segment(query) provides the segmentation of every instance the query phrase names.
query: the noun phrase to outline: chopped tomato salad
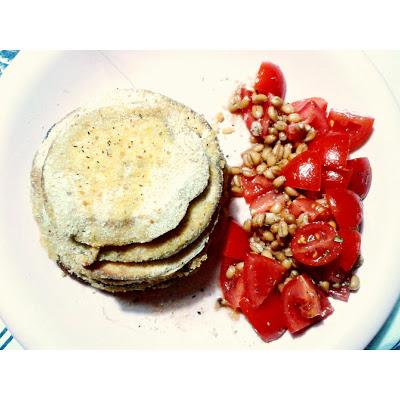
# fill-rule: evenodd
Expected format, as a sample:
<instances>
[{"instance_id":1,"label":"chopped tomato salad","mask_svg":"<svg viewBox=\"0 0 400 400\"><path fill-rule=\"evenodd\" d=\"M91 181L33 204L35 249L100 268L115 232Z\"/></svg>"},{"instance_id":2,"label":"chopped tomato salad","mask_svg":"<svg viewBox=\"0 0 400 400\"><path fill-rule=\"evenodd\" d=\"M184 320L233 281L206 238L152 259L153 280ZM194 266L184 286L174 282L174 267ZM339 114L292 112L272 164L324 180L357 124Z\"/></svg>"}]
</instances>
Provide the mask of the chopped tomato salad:
<instances>
[{"instance_id":1,"label":"chopped tomato salad","mask_svg":"<svg viewBox=\"0 0 400 400\"><path fill-rule=\"evenodd\" d=\"M361 265L361 239L360 228L363 218L363 203L371 187L372 172L368 157L350 158L352 153L367 142L373 131L374 118L329 109L326 99L315 97L290 102L285 101L286 83L282 70L271 62L262 62L252 88L241 86L235 93L229 108L230 112L242 117L248 129L252 147L242 154L243 165L230 167L232 196L243 197L252 216L241 225L231 219L227 233L220 273L220 280L223 296L220 303L243 313L261 339L268 342L280 338L287 330L294 336L331 315L335 311L329 298L347 302L351 292L356 292L361 284L355 270Z\"/></svg>"}]
</instances>

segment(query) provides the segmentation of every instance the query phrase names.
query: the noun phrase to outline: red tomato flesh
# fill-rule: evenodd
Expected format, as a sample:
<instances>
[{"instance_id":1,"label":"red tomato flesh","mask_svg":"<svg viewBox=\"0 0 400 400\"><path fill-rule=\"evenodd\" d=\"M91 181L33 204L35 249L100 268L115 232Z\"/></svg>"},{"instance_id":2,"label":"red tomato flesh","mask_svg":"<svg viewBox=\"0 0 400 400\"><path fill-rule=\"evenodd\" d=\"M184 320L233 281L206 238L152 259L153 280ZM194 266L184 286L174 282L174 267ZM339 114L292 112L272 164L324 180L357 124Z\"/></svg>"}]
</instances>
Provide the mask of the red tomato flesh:
<instances>
[{"instance_id":1,"label":"red tomato flesh","mask_svg":"<svg viewBox=\"0 0 400 400\"><path fill-rule=\"evenodd\" d=\"M309 146L309 150L313 150L317 152L320 156L322 165L327 168L338 168L345 167L347 160L349 152L349 137L346 133L340 132L331 132L324 135L319 136L311 142Z\"/></svg>"},{"instance_id":2,"label":"red tomato flesh","mask_svg":"<svg viewBox=\"0 0 400 400\"><path fill-rule=\"evenodd\" d=\"M372 133L373 129L374 118L355 115L347 112L342 112L331 110L328 115L328 119L329 125L334 131L338 131L343 132L349 135L350 139L350 151L352 152L356 150L366 143L366 142L370 137Z\"/></svg>"},{"instance_id":3,"label":"red tomato flesh","mask_svg":"<svg viewBox=\"0 0 400 400\"><path fill-rule=\"evenodd\" d=\"M321 171L322 173L321 161L317 152L305 151L297 156L288 163L282 171L282 175L286 177L285 185L300 189L315 191L319 191L321 188Z\"/></svg>"},{"instance_id":4,"label":"red tomato flesh","mask_svg":"<svg viewBox=\"0 0 400 400\"><path fill-rule=\"evenodd\" d=\"M282 292L284 313L288 330L292 333L297 333L301 331L305 328L317 322L331 313L334 310L329 310L331 307L328 300L324 299L323 304L321 304L321 299L316 287L308 276L304 275L299 275L288 282L284 287Z\"/></svg>"},{"instance_id":5,"label":"red tomato flesh","mask_svg":"<svg viewBox=\"0 0 400 400\"><path fill-rule=\"evenodd\" d=\"M251 307L250 301L245 297L240 300L240 307L246 318L260 337L266 342L269 342L277 339L283 335L286 330L286 322L283 310L283 304L281 296L278 292L274 290L262 304L257 308Z\"/></svg>"},{"instance_id":6,"label":"red tomato flesh","mask_svg":"<svg viewBox=\"0 0 400 400\"><path fill-rule=\"evenodd\" d=\"M351 191L346 189L331 189L326 191L327 200L336 221L341 229L349 228L354 229L361 223L363 214L361 201L358 195Z\"/></svg>"},{"instance_id":7,"label":"red tomato flesh","mask_svg":"<svg viewBox=\"0 0 400 400\"><path fill-rule=\"evenodd\" d=\"M245 258L246 255L249 250L249 241L248 234L239 224L232 220L230 220L227 234L226 239L225 248L224 246L223 256L233 259L241 261Z\"/></svg>"},{"instance_id":8,"label":"red tomato flesh","mask_svg":"<svg viewBox=\"0 0 400 400\"><path fill-rule=\"evenodd\" d=\"M322 179L321 188L323 192L330 189L341 188L345 189L348 187L352 174L352 169L342 168L344 169L323 169L322 174Z\"/></svg>"},{"instance_id":9,"label":"red tomato flesh","mask_svg":"<svg viewBox=\"0 0 400 400\"><path fill-rule=\"evenodd\" d=\"M347 168L352 169L352 174L348 189L354 192L359 195L362 200L366 197L369 191L371 185L372 177L372 170L368 158L355 158L357 159L348 160L347 164Z\"/></svg>"},{"instance_id":10,"label":"red tomato flesh","mask_svg":"<svg viewBox=\"0 0 400 400\"><path fill-rule=\"evenodd\" d=\"M313 200L306 197L299 197L290 204L289 208L289 212L297 218L301 213L307 213L309 222L322 221L328 221L331 217L331 213L329 208L325 207Z\"/></svg>"},{"instance_id":11,"label":"red tomato flesh","mask_svg":"<svg viewBox=\"0 0 400 400\"><path fill-rule=\"evenodd\" d=\"M275 260L268 258L258 254L248 253L244 260L243 279L244 279L245 293L251 307L255 308L261 305L281 279L286 270L280 263Z\"/></svg>"},{"instance_id":12,"label":"red tomato flesh","mask_svg":"<svg viewBox=\"0 0 400 400\"><path fill-rule=\"evenodd\" d=\"M258 198L251 202L250 207L253 214L263 213L269 211L274 204L279 204L283 206L285 202L285 197L283 194L273 191L264 194L258 197Z\"/></svg>"},{"instance_id":13,"label":"red tomato flesh","mask_svg":"<svg viewBox=\"0 0 400 400\"><path fill-rule=\"evenodd\" d=\"M319 266L328 264L338 257L342 250L342 243L336 240L337 236L337 233L333 227L327 223L319 221L307 224L297 229L291 241L290 245L294 258L298 261L309 266Z\"/></svg>"},{"instance_id":14,"label":"red tomato flesh","mask_svg":"<svg viewBox=\"0 0 400 400\"><path fill-rule=\"evenodd\" d=\"M270 94L284 98L286 90L286 85L284 77L282 72L280 68L276 65L270 62L262 62L258 72L254 87L257 92L267 95Z\"/></svg>"},{"instance_id":15,"label":"red tomato flesh","mask_svg":"<svg viewBox=\"0 0 400 400\"><path fill-rule=\"evenodd\" d=\"M342 301L347 302L350 296L350 290L348 286L340 286L340 288L336 289L333 288L328 291L329 296L330 296L335 299Z\"/></svg>"},{"instance_id":16,"label":"red tomato flesh","mask_svg":"<svg viewBox=\"0 0 400 400\"><path fill-rule=\"evenodd\" d=\"M329 125L324 111L318 106L316 102L309 100L305 105L298 113L300 114L303 119L304 123L310 124L320 135L323 134L329 130Z\"/></svg>"},{"instance_id":17,"label":"red tomato flesh","mask_svg":"<svg viewBox=\"0 0 400 400\"><path fill-rule=\"evenodd\" d=\"M240 271L236 271L235 275L229 279L226 276L226 272L229 267L237 262L237 260L227 257L223 257L220 270L220 283L224 298L229 304L232 309L238 309L240 301L244 295L245 291L243 277L242 273Z\"/></svg>"},{"instance_id":18,"label":"red tomato flesh","mask_svg":"<svg viewBox=\"0 0 400 400\"><path fill-rule=\"evenodd\" d=\"M338 235L343 241L342 251L337 260L336 261L337 266L343 270L347 272L351 270L355 264L360 254L361 240L361 236L359 232L355 230L347 228L339 230Z\"/></svg>"},{"instance_id":19,"label":"red tomato flesh","mask_svg":"<svg viewBox=\"0 0 400 400\"><path fill-rule=\"evenodd\" d=\"M327 104L329 104L322 98L316 97L312 97L302 100L296 101L291 103L294 108L294 112L299 113L305 106L307 104L312 101L325 113L327 108Z\"/></svg>"},{"instance_id":20,"label":"red tomato flesh","mask_svg":"<svg viewBox=\"0 0 400 400\"><path fill-rule=\"evenodd\" d=\"M248 204L249 204L254 200L261 195L266 193L274 189L273 183L264 176L258 175L256 177L250 178L242 176L240 177L243 190L243 196Z\"/></svg>"}]
</instances>

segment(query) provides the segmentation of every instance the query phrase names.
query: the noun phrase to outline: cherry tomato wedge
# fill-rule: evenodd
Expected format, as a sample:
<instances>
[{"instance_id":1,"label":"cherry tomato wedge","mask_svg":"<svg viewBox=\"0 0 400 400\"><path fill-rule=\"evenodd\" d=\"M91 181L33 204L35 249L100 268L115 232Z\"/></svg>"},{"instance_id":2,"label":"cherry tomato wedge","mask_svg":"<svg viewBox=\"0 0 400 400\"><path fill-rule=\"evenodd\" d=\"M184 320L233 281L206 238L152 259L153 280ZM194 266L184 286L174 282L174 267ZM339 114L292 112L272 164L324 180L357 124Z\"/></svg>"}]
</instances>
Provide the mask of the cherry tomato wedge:
<instances>
[{"instance_id":1,"label":"cherry tomato wedge","mask_svg":"<svg viewBox=\"0 0 400 400\"><path fill-rule=\"evenodd\" d=\"M338 168L345 167L347 160L349 152L349 137L346 133L340 132L331 132L324 135L317 136L309 145L309 150L318 152L321 158L322 165L327 168Z\"/></svg>"},{"instance_id":2,"label":"cherry tomato wedge","mask_svg":"<svg viewBox=\"0 0 400 400\"><path fill-rule=\"evenodd\" d=\"M304 108L306 104L312 101L324 112L326 112L328 102L322 98L316 97L312 97L303 100L299 100L291 103L294 108L294 112L298 113L300 111Z\"/></svg>"},{"instance_id":3,"label":"cherry tomato wedge","mask_svg":"<svg viewBox=\"0 0 400 400\"><path fill-rule=\"evenodd\" d=\"M223 256L233 259L241 261L245 258L246 254L249 250L249 245L248 234L239 224L232 220L230 220L227 233L225 247L224 246Z\"/></svg>"},{"instance_id":4,"label":"cherry tomato wedge","mask_svg":"<svg viewBox=\"0 0 400 400\"><path fill-rule=\"evenodd\" d=\"M322 221L326 221L330 219L332 215L330 209L322 205L311 199L304 197L299 196L290 204L289 208L289 212L297 218L301 213L307 213L309 222Z\"/></svg>"},{"instance_id":5,"label":"cherry tomato wedge","mask_svg":"<svg viewBox=\"0 0 400 400\"><path fill-rule=\"evenodd\" d=\"M331 189L326 191L327 200L336 221L340 229L348 228L355 229L361 223L363 214L361 201L358 195L351 191L346 189Z\"/></svg>"},{"instance_id":6,"label":"cherry tomato wedge","mask_svg":"<svg viewBox=\"0 0 400 400\"><path fill-rule=\"evenodd\" d=\"M290 245L294 258L298 261L309 266L319 266L327 264L331 262L338 257L342 250L342 243L337 240L337 233L333 227L327 223L319 221L307 224L297 229L291 241Z\"/></svg>"},{"instance_id":7,"label":"cherry tomato wedge","mask_svg":"<svg viewBox=\"0 0 400 400\"><path fill-rule=\"evenodd\" d=\"M294 158L286 165L281 174L286 178L285 185L300 189L319 191L321 188L321 171L322 173L321 161L317 152L305 151Z\"/></svg>"},{"instance_id":8,"label":"cherry tomato wedge","mask_svg":"<svg viewBox=\"0 0 400 400\"><path fill-rule=\"evenodd\" d=\"M262 304L257 308L251 307L250 301L245 297L240 300L240 307L246 318L260 337L265 341L268 342L275 340L282 336L286 330L286 322L283 310L283 302L280 293L274 290Z\"/></svg>"},{"instance_id":9,"label":"cherry tomato wedge","mask_svg":"<svg viewBox=\"0 0 400 400\"><path fill-rule=\"evenodd\" d=\"M341 287L337 289L331 288L328 292L329 296L330 296L335 299L342 301L347 302L350 296L350 290L348 286L339 286Z\"/></svg>"},{"instance_id":10,"label":"cherry tomato wedge","mask_svg":"<svg viewBox=\"0 0 400 400\"><path fill-rule=\"evenodd\" d=\"M355 230L347 228L339 229L338 235L343 242L342 251L338 258L335 262L338 267L347 272L350 271L355 264L360 254L361 240L361 236L359 232Z\"/></svg>"},{"instance_id":11,"label":"cherry tomato wedge","mask_svg":"<svg viewBox=\"0 0 400 400\"><path fill-rule=\"evenodd\" d=\"M233 309L238 309L240 301L244 295L245 291L243 277L241 272L237 270L233 277L228 279L226 276L226 272L229 267L237 262L237 260L227 257L223 257L220 270L220 283L224 298L229 304Z\"/></svg>"},{"instance_id":12,"label":"cherry tomato wedge","mask_svg":"<svg viewBox=\"0 0 400 400\"><path fill-rule=\"evenodd\" d=\"M270 62L262 62L258 72L254 87L257 92L267 95L270 93L274 95L279 97L284 98L286 90L286 85L284 77L282 72L280 68L276 65Z\"/></svg>"},{"instance_id":13,"label":"cherry tomato wedge","mask_svg":"<svg viewBox=\"0 0 400 400\"><path fill-rule=\"evenodd\" d=\"M258 197L258 198L251 202L250 207L253 214L263 213L269 211L274 204L279 204L284 206L285 201L285 197L283 194L277 193L274 190L264 194Z\"/></svg>"},{"instance_id":14,"label":"cherry tomato wedge","mask_svg":"<svg viewBox=\"0 0 400 400\"><path fill-rule=\"evenodd\" d=\"M330 302L325 298L322 306L321 302L320 295L315 286L309 277L305 275L299 275L288 282L284 287L282 292L284 313L288 330L292 333L296 333L313 324L329 314Z\"/></svg>"},{"instance_id":15,"label":"cherry tomato wedge","mask_svg":"<svg viewBox=\"0 0 400 400\"><path fill-rule=\"evenodd\" d=\"M272 182L265 177L261 175L257 175L256 177L250 178L245 177L241 175L241 182L243 189L243 196L248 204L249 204L254 200L261 195L266 193L274 189Z\"/></svg>"},{"instance_id":16,"label":"cherry tomato wedge","mask_svg":"<svg viewBox=\"0 0 400 400\"><path fill-rule=\"evenodd\" d=\"M322 179L321 188L323 192L330 189L341 188L345 189L348 187L352 174L352 169L343 168L341 169L323 169L322 174Z\"/></svg>"},{"instance_id":17,"label":"cherry tomato wedge","mask_svg":"<svg viewBox=\"0 0 400 400\"><path fill-rule=\"evenodd\" d=\"M347 168L352 169L352 174L350 182L348 188L354 192L359 195L362 200L366 197L369 191L371 185L372 177L372 172L370 164L368 158L355 158L357 159L348 160L347 164Z\"/></svg>"},{"instance_id":18,"label":"cherry tomato wedge","mask_svg":"<svg viewBox=\"0 0 400 400\"><path fill-rule=\"evenodd\" d=\"M328 115L328 119L329 125L333 131L340 131L345 133L349 135L350 139L350 151L352 152L356 150L366 143L372 133L373 129L374 118L355 115L347 112L342 112L331 110Z\"/></svg>"},{"instance_id":19,"label":"cherry tomato wedge","mask_svg":"<svg viewBox=\"0 0 400 400\"><path fill-rule=\"evenodd\" d=\"M248 253L244 261L243 276L246 296L251 307L256 308L261 305L281 279L286 270L280 263L275 260L268 258L258 254Z\"/></svg>"},{"instance_id":20,"label":"cherry tomato wedge","mask_svg":"<svg viewBox=\"0 0 400 400\"><path fill-rule=\"evenodd\" d=\"M300 114L304 121L306 123L310 124L319 134L323 134L329 130L329 125L325 113L317 104L317 103L310 99L298 113Z\"/></svg>"}]
</instances>

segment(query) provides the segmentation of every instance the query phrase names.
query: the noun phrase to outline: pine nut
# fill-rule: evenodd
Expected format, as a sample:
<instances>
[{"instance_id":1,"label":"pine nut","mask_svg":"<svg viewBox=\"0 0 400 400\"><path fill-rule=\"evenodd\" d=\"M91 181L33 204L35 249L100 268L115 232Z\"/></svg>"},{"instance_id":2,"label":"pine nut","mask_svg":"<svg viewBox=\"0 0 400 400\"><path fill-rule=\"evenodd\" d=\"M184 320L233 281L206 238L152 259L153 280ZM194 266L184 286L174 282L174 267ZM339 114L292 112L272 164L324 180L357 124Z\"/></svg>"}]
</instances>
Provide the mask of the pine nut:
<instances>
[{"instance_id":1,"label":"pine nut","mask_svg":"<svg viewBox=\"0 0 400 400\"><path fill-rule=\"evenodd\" d=\"M307 224L308 224L308 215L307 213L304 213L300 214L296 221L297 225L299 226L303 226Z\"/></svg>"},{"instance_id":2,"label":"pine nut","mask_svg":"<svg viewBox=\"0 0 400 400\"><path fill-rule=\"evenodd\" d=\"M255 145L254 145L251 150L252 150L259 153L263 151L265 147L263 144L259 143Z\"/></svg>"},{"instance_id":3,"label":"pine nut","mask_svg":"<svg viewBox=\"0 0 400 400\"><path fill-rule=\"evenodd\" d=\"M266 161L268 166L272 166L276 164L277 160L275 155L273 154L268 154Z\"/></svg>"},{"instance_id":4,"label":"pine nut","mask_svg":"<svg viewBox=\"0 0 400 400\"><path fill-rule=\"evenodd\" d=\"M288 213L284 215L284 219L286 223L291 224L295 223L296 221L296 219L294 215L290 213Z\"/></svg>"},{"instance_id":5,"label":"pine nut","mask_svg":"<svg viewBox=\"0 0 400 400\"><path fill-rule=\"evenodd\" d=\"M288 247L284 249L284 253L286 257L292 257L293 255L293 253L290 247Z\"/></svg>"},{"instance_id":6,"label":"pine nut","mask_svg":"<svg viewBox=\"0 0 400 400\"><path fill-rule=\"evenodd\" d=\"M252 228L252 221L251 219L247 219L243 224L243 228L245 231L250 233Z\"/></svg>"},{"instance_id":7,"label":"pine nut","mask_svg":"<svg viewBox=\"0 0 400 400\"><path fill-rule=\"evenodd\" d=\"M232 279L236 272L236 269L234 265L232 265L227 269L226 274L225 273L227 279Z\"/></svg>"},{"instance_id":8,"label":"pine nut","mask_svg":"<svg viewBox=\"0 0 400 400\"><path fill-rule=\"evenodd\" d=\"M271 225L279 221L280 219L280 217L276 214L269 212L265 214L265 222L263 222L267 225Z\"/></svg>"},{"instance_id":9,"label":"pine nut","mask_svg":"<svg viewBox=\"0 0 400 400\"><path fill-rule=\"evenodd\" d=\"M296 150L296 154L299 154L307 150L308 148L307 144L303 143L301 143L297 146Z\"/></svg>"},{"instance_id":10,"label":"pine nut","mask_svg":"<svg viewBox=\"0 0 400 400\"><path fill-rule=\"evenodd\" d=\"M286 114L290 115L290 114L294 113L294 108L290 103L286 103L281 106L281 111Z\"/></svg>"},{"instance_id":11,"label":"pine nut","mask_svg":"<svg viewBox=\"0 0 400 400\"><path fill-rule=\"evenodd\" d=\"M270 119L275 122L278 120L278 113L276 109L271 105L270 107L269 105L267 112Z\"/></svg>"},{"instance_id":12,"label":"pine nut","mask_svg":"<svg viewBox=\"0 0 400 400\"><path fill-rule=\"evenodd\" d=\"M285 221L281 221L279 224L278 231L278 236L282 238L287 236L289 232L288 231L288 226L286 222Z\"/></svg>"},{"instance_id":13,"label":"pine nut","mask_svg":"<svg viewBox=\"0 0 400 400\"><path fill-rule=\"evenodd\" d=\"M257 151L250 150L248 153L251 159L253 165L258 165L261 161L262 158L261 157L260 153L256 152Z\"/></svg>"},{"instance_id":14,"label":"pine nut","mask_svg":"<svg viewBox=\"0 0 400 400\"><path fill-rule=\"evenodd\" d=\"M282 158L282 161L281 159L278 165L280 165L278 166L282 168L286 166L289 162L286 158Z\"/></svg>"},{"instance_id":15,"label":"pine nut","mask_svg":"<svg viewBox=\"0 0 400 400\"><path fill-rule=\"evenodd\" d=\"M252 135L256 136L260 136L260 135L262 131L262 127L260 122L258 121L253 121L251 125L250 131Z\"/></svg>"},{"instance_id":16,"label":"pine nut","mask_svg":"<svg viewBox=\"0 0 400 400\"><path fill-rule=\"evenodd\" d=\"M311 130L312 129L314 129L308 124L304 124L304 130L307 132Z\"/></svg>"},{"instance_id":17,"label":"pine nut","mask_svg":"<svg viewBox=\"0 0 400 400\"><path fill-rule=\"evenodd\" d=\"M266 230L267 231L264 231L262 236L264 240L268 242L272 242L274 240L274 236L271 232Z\"/></svg>"},{"instance_id":18,"label":"pine nut","mask_svg":"<svg viewBox=\"0 0 400 400\"><path fill-rule=\"evenodd\" d=\"M293 188L288 186L286 186L284 190L286 194L287 194L292 197L296 197L300 194Z\"/></svg>"},{"instance_id":19,"label":"pine nut","mask_svg":"<svg viewBox=\"0 0 400 400\"><path fill-rule=\"evenodd\" d=\"M239 167L229 167L229 173L232 175L236 175L241 174L241 168Z\"/></svg>"},{"instance_id":20,"label":"pine nut","mask_svg":"<svg viewBox=\"0 0 400 400\"><path fill-rule=\"evenodd\" d=\"M271 167L271 170L272 172L275 176L280 174L282 169L280 166L276 165L275 165Z\"/></svg>"},{"instance_id":21,"label":"pine nut","mask_svg":"<svg viewBox=\"0 0 400 400\"><path fill-rule=\"evenodd\" d=\"M246 167L243 167L242 170L242 174L247 177L252 177L256 175L256 173L254 169Z\"/></svg>"},{"instance_id":22,"label":"pine nut","mask_svg":"<svg viewBox=\"0 0 400 400\"><path fill-rule=\"evenodd\" d=\"M270 230L273 234L277 234L278 232L279 227L279 223L275 223L271 225Z\"/></svg>"},{"instance_id":23,"label":"pine nut","mask_svg":"<svg viewBox=\"0 0 400 400\"><path fill-rule=\"evenodd\" d=\"M231 182L232 186L236 186L241 187L241 179L239 175L234 175Z\"/></svg>"},{"instance_id":24,"label":"pine nut","mask_svg":"<svg viewBox=\"0 0 400 400\"><path fill-rule=\"evenodd\" d=\"M278 134L278 130L276 128L272 127L271 127L269 128L268 129L268 133L271 135L277 136Z\"/></svg>"},{"instance_id":25,"label":"pine nut","mask_svg":"<svg viewBox=\"0 0 400 400\"><path fill-rule=\"evenodd\" d=\"M243 188L237 186L233 186L232 188L231 186L231 192L236 193L234 194L241 195L243 192Z\"/></svg>"},{"instance_id":26,"label":"pine nut","mask_svg":"<svg viewBox=\"0 0 400 400\"><path fill-rule=\"evenodd\" d=\"M274 173L273 173L271 168L269 168L263 173L265 177L271 180L275 179L275 177Z\"/></svg>"},{"instance_id":27,"label":"pine nut","mask_svg":"<svg viewBox=\"0 0 400 400\"><path fill-rule=\"evenodd\" d=\"M283 100L278 96L273 96L270 101L273 106L276 107L281 107L283 103Z\"/></svg>"},{"instance_id":28,"label":"pine nut","mask_svg":"<svg viewBox=\"0 0 400 400\"><path fill-rule=\"evenodd\" d=\"M252 96L252 100L253 104L261 104L266 102L267 100L268 102L268 97L266 95L262 94L255 94L255 92Z\"/></svg>"},{"instance_id":29,"label":"pine nut","mask_svg":"<svg viewBox=\"0 0 400 400\"><path fill-rule=\"evenodd\" d=\"M244 262L240 262L236 264L236 270L238 271L242 271L244 267Z\"/></svg>"},{"instance_id":30,"label":"pine nut","mask_svg":"<svg viewBox=\"0 0 400 400\"><path fill-rule=\"evenodd\" d=\"M272 151L272 155L273 153L277 158L279 155L280 151L281 147L282 149L283 147L280 141L278 141L275 145Z\"/></svg>"},{"instance_id":31,"label":"pine nut","mask_svg":"<svg viewBox=\"0 0 400 400\"><path fill-rule=\"evenodd\" d=\"M281 187L284 183L286 179L284 176L279 176L278 178L274 179L273 184L274 187L277 188Z\"/></svg>"},{"instance_id":32,"label":"pine nut","mask_svg":"<svg viewBox=\"0 0 400 400\"><path fill-rule=\"evenodd\" d=\"M313 140L316 136L316 131L313 129L311 129L307 134L304 140L306 142Z\"/></svg>"},{"instance_id":33,"label":"pine nut","mask_svg":"<svg viewBox=\"0 0 400 400\"><path fill-rule=\"evenodd\" d=\"M297 270L293 270L290 272L290 276L293 278L299 275L298 271ZM292 259L292 263L293 265L293 261Z\"/></svg>"},{"instance_id":34,"label":"pine nut","mask_svg":"<svg viewBox=\"0 0 400 400\"><path fill-rule=\"evenodd\" d=\"M257 138L252 135L250 137L250 142L253 143L258 143L258 142Z\"/></svg>"},{"instance_id":35,"label":"pine nut","mask_svg":"<svg viewBox=\"0 0 400 400\"><path fill-rule=\"evenodd\" d=\"M259 105L253 105L252 108L252 116L257 119L260 119L263 115L263 107Z\"/></svg>"},{"instance_id":36,"label":"pine nut","mask_svg":"<svg viewBox=\"0 0 400 400\"><path fill-rule=\"evenodd\" d=\"M360 281L358 276L356 275L352 275L350 282L350 283L349 287L351 291L357 291L359 289L360 285Z\"/></svg>"},{"instance_id":37,"label":"pine nut","mask_svg":"<svg viewBox=\"0 0 400 400\"><path fill-rule=\"evenodd\" d=\"M288 115L288 121L291 123L297 123L301 121L302 119L300 115L301 114L296 113L292 113Z\"/></svg>"},{"instance_id":38,"label":"pine nut","mask_svg":"<svg viewBox=\"0 0 400 400\"><path fill-rule=\"evenodd\" d=\"M222 133L225 134L230 134L234 132L235 131L234 127L226 127L222 129Z\"/></svg>"},{"instance_id":39,"label":"pine nut","mask_svg":"<svg viewBox=\"0 0 400 400\"><path fill-rule=\"evenodd\" d=\"M272 150L270 146L266 146L262 152L261 155L264 161L266 161L268 157Z\"/></svg>"},{"instance_id":40,"label":"pine nut","mask_svg":"<svg viewBox=\"0 0 400 400\"><path fill-rule=\"evenodd\" d=\"M287 136L284 132L280 132L278 138L279 136L279 140L281 141L285 141L287 140Z\"/></svg>"},{"instance_id":41,"label":"pine nut","mask_svg":"<svg viewBox=\"0 0 400 400\"><path fill-rule=\"evenodd\" d=\"M265 219L265 214L263 213L259 213L261 214L257 214L252 218L251 222L253 227L262 227L264 225Z\"/></svg>"},{"instance_id":42,"label":"pine nut","mask_svg":"<svg viewBox=\"0 0 400 400\"><path fill-rule=\"evenodd\" d=\"M221 123L223 122L225 118L224 117L223 113L222 112L218 112L215 117L216 122Z\"/></svg>"},{"instance_id":43,"label":"pine nut","mask_svg":"<svg viewBox=\"0 0 400 400\"><path fill-rule=\"evenodd\" d=\"M248 107L250 103L250 98L247 96L246 96L240 101L239 105L240 109L243 109Z\"/></svg>"},{"instance_id":44,"label":"pine nut","mask_svg":"<svg viewBox=\"0 0 400 400\"><path fill-rule=\"evenodd\" d=\"M261 254L262 256L273 259L274 258L271 252L269 252L271 251L266 249L262 251Z\"/></svg>"},{"instance_id":45,"label":"pine nut","mask_svg":"<svg viewBox=\"0 0 400 400\"><path fill-rule=\"evenodd\" d=\"M286 259L285 254L284 256L283 252L279 251L277 252L275 252L274 255L277 260L282 262L283 261Z\"/></svg>"},{"instance_id":46,"label":"pine nut","mask_svg":"<svg viewBox=\"0 0 400 400\"><path fill-rule=\"evenodd\" d=\"M291 153L288 158L289 161L293 160L297 155L296 153Z\"/></svg>"},{"instance_id":47,"label":"pine nut","mask_svg":"<svg viewBox=\"0 0 400 400\"><path fill-rule=\"evenodd\" d=\"M231 113L234 113L240 109L240 103L238 102L233 103L229 104L228 108Z\"/></svg>"},{"instance_id":48,"label":"pine nut","mask_svg":"<svg viewBox=\"0 0 400 400\"><path fill-rule=\"evenodd\" d=\"M297 225L295 224L291 224L288 226L288 230L291 235L295 235L294 234L297 228Z\"/></svg>"},{"instance_id":49,"label":"pine nut","mask_svg":"<svg viewBox=\"0 0 400 400\"><path fill-rule=\"evenodd\" d=\"M281 211L283 206L281 205L283 204L278 203L274 203L270 210L271 212L275 214L279 214Z\"/></svg>"},{"instance_id":50,"label":"pine nut","mask_svg":"<svg viewBox=\"0 0 400 400\"><path fill-rule=\"evenodd\" d=\"M323 291L328 292L330 287L330 283L327 281L321 281L320 280L319 285Z\"/></svg>"},{"instance_id":51,"label":"pine nut","mask_svg":"<svg viewBox=\"0 0 400 400\"><path fill-rule=\"evenodd\" d=\"M281 247L279 242L277 240L273 240L275 241L272 241L270 246L272 250L276 250L280 248Z\"/></svg>"},{"instance_id":52,"label":"pine nut","mask_svg":"<svg viewBox=\"0 0 400 400\"><path fill-rule=\"evenodd\" d=\"M255 252L257 253L261 253L264 249L263 245L262 244L250 241L250 249Z\"/></svg>"},{"instance_id":53,"label":"pine nut","mask_svg":"<svg viewBox=\"0 0 400 400\"><path fill-rule=\"evenodd\" d=\"M282 266L286 269L290 269L292 265L292 263L291 259L287 258L285 258L281 263Z\"/></svg>"},{"instance_id":54,"label":"pine nut","mask_svg":"<svg viewBox=\"0 0 400 400\"><path fill-rule=\"evenodd\" d=\"M259 164L256 168L256 172L259 174L262 174L268 167L266 166L268 165L263 162L264 163Z\"/></svg>"},{"instance_id":55,"label":"pine nut","mask_svg":"<svg viewBox=\"0 0 400 400\"><path fill-rule=\"evenodd\" d=\"M264 138L264 142L267 144L271 144L274 143L277 139L277 137L273 135L268 135Z\"/></svg>"},{"instance_id":56,"label":"pine nut","mask_svg":"<svg viewBox=\"0 0 400 400\"><path fill-rule=\"evenodd\" d=\"M276 130L279 131L285 131L287 129L287 125L286 122L282 121L278 121L274 124L274 128L278 129Z\"/></svg>"}]
</instances>

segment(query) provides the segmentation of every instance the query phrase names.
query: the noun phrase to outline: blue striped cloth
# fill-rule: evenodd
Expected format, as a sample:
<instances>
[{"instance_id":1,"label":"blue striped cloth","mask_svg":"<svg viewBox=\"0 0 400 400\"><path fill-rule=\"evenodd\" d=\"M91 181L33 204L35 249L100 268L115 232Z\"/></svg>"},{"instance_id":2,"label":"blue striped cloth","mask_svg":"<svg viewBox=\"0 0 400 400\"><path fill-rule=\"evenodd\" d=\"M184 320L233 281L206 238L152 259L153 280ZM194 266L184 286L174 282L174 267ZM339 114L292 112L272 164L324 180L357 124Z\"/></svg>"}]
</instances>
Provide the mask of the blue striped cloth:
<instances>
[{"instance_id":1,"label":"blue striped cloth","mask_svg":"<svg viewBox=\"0 0 400 400\"><path fill-rule=\"evenodd\" d=\"M391 349L400 350L400 299L399 301L386 322L384 326L367 347L368 350L387 349ZM17 341L13 339L11 332L5 327L0 319L0 350L15 348L15 349L22 348ZM4 70L18 53L18 50L0 50L0 77Z\"/></svg>"}]
</instances>

